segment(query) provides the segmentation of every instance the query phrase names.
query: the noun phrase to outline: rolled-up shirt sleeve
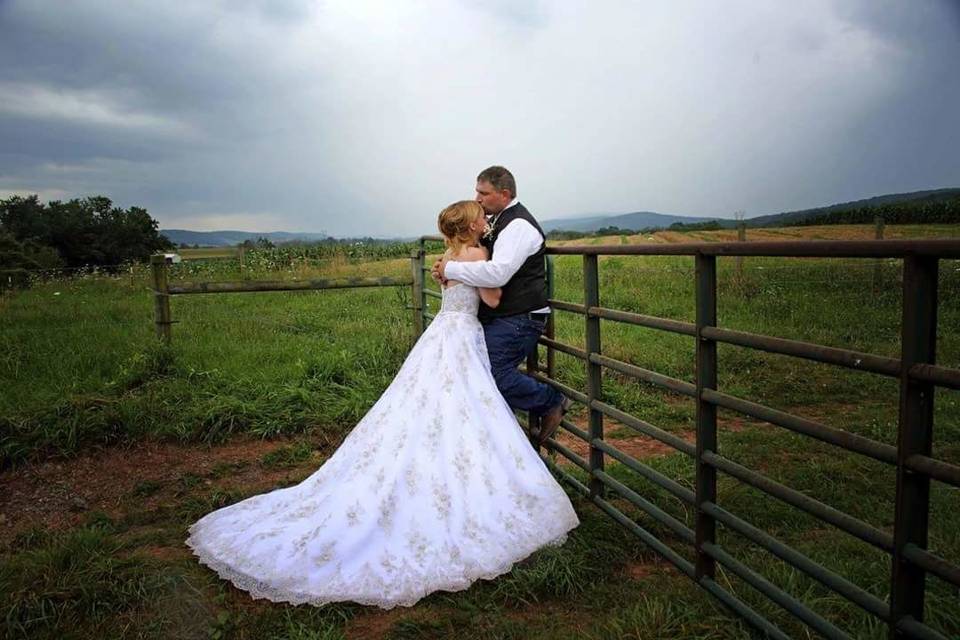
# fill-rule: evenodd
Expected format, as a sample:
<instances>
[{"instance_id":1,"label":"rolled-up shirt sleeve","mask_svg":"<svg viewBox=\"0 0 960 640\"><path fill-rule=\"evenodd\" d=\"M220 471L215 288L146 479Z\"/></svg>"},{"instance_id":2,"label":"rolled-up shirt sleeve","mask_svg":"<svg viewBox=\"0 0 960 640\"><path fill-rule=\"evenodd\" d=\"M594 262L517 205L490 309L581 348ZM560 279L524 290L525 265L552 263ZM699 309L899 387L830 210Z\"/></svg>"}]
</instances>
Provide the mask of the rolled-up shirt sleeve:
<instances>
[{"instance_id":1,"label":"rolled-up shirt sleeve","mask_svg":"<svg viewBox=\"0 0 960 640\"><path fill-rule=\"evenodd\" d=\"M460 281L470 286L492 288L501 287L509 281L528 257L539 251L543 238L533 225L522 219L514 219L500 233L494 245L493 258L488 261L462 262L449 261L446 265L444 274L447 279Z\"/></svg>"}]
</instances>

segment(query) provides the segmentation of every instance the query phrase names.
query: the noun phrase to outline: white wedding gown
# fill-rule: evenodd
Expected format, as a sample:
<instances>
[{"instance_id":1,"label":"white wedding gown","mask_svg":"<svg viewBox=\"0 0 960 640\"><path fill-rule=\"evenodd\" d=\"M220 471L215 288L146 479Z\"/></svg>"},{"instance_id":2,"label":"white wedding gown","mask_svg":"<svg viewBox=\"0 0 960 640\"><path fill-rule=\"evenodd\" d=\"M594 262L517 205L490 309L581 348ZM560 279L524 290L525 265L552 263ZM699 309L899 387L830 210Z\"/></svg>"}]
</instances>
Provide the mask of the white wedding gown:
<instances>
[{"instance_id":1,"label":"white wedding gown","mask_svg":"<svg viewBox=\"0 0 960 640\"><path fill-rule=\"evenodd\" d=\"M498 391L491 373L482 328L476 317L480 296L475 288L460 284L444 290L441 310L413 348L392 383L334 453L317 471L298 485L253 497L209 514L192 525L187 543L202 562L254 597L297 604L350 601L383 607L410 606L434 590L461 591L477 580L499 576L540 547L560 543L579 522L570 501L527 440L514 415Z\"/></svg>"}]
</instances>

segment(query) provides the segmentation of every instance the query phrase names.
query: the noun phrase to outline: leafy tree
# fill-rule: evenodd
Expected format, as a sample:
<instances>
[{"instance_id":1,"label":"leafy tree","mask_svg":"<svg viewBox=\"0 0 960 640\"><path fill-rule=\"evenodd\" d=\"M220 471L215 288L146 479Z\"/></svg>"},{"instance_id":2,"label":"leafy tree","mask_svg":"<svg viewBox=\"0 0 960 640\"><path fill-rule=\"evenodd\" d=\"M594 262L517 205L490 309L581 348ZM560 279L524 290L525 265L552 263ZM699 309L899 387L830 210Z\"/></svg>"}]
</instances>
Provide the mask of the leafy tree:
<instances>
[{"instance_id":1,"label":"leafy tree","mask_svg":"<svg viewBox=\"0 0 960 640\"><path fill-rule=\"evenodd\" d=\"M67 201L52 201L45 205L39 201L38 195L26 197L14 196L0 202L0 229L19 242L29 242L52 248L66 266L105 265L116 265L127 262L145 260L154 252L173 248L173 244L158 231L158 223L144 208L136 207L124 209L113 206L109 198L98 196Z\"/></svg>"},{"instance_id":2,"label":"leafy tree","mask_svg":"<svg viewBox=\"0 0 960 640\"><path fill-rule=\"evenodd\" d=\"M52 269L62 266L62 262L56 251L49 247L43 246L32 240L20 242L10 233L0 231L0 290L11 287L24 287L29 283L29 270Z\"/></svg>"}]
</instances>

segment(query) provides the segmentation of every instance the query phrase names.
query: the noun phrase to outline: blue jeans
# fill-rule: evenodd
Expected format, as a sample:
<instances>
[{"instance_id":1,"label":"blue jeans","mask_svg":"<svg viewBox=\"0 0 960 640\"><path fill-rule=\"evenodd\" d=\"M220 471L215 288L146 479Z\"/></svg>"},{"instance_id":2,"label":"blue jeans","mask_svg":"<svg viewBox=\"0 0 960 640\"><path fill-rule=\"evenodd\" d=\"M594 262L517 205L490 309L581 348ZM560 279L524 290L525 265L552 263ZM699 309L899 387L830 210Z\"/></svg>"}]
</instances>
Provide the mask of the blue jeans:
<instances>
[{"instance_id":1,"label":"blue jeans","mask_svg":"<svg viewBox=\"0 0 960 640\"><path fill-rule=\"evenodd\" d=\"M482 320L486 344L491 364L491 370L499 390L511 408L527 411L535 415L542 415L561 402L562 396L557 390L522 373L517 369L518 365L536 350L538 339L545 327L545 322L531 318L526 314L515 315Z\"/></svg>"}]
</instances>

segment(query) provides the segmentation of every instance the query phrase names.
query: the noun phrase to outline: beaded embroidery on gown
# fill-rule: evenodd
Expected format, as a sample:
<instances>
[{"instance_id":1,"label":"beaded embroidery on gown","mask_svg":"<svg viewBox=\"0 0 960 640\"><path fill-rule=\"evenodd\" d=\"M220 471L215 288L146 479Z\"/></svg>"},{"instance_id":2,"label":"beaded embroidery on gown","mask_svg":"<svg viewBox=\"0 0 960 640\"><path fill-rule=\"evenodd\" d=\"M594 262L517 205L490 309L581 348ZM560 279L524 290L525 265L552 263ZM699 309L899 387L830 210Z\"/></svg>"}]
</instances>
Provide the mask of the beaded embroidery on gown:
<instances>
[{"instance_id":1,"label":"beaded embroidery on gown","mask_svg":"<svg viewBox=\"0 0 960 640\"><path fill-rule=\"evenodd\" d=\"M191 526L187 543L201 562L254 597L296 604L350 601L388 608L411 605L433 591L461 591L479 579L490 579L509 571L514 564L545 545L562 543L579 521L568 498L530 444L494 382L477 313L480 298L475 288L460 284L444 289L441 310L414 346L391 384L328 460L301 484L253 497L210 513Z\"/></svg>"}]
</instances>

